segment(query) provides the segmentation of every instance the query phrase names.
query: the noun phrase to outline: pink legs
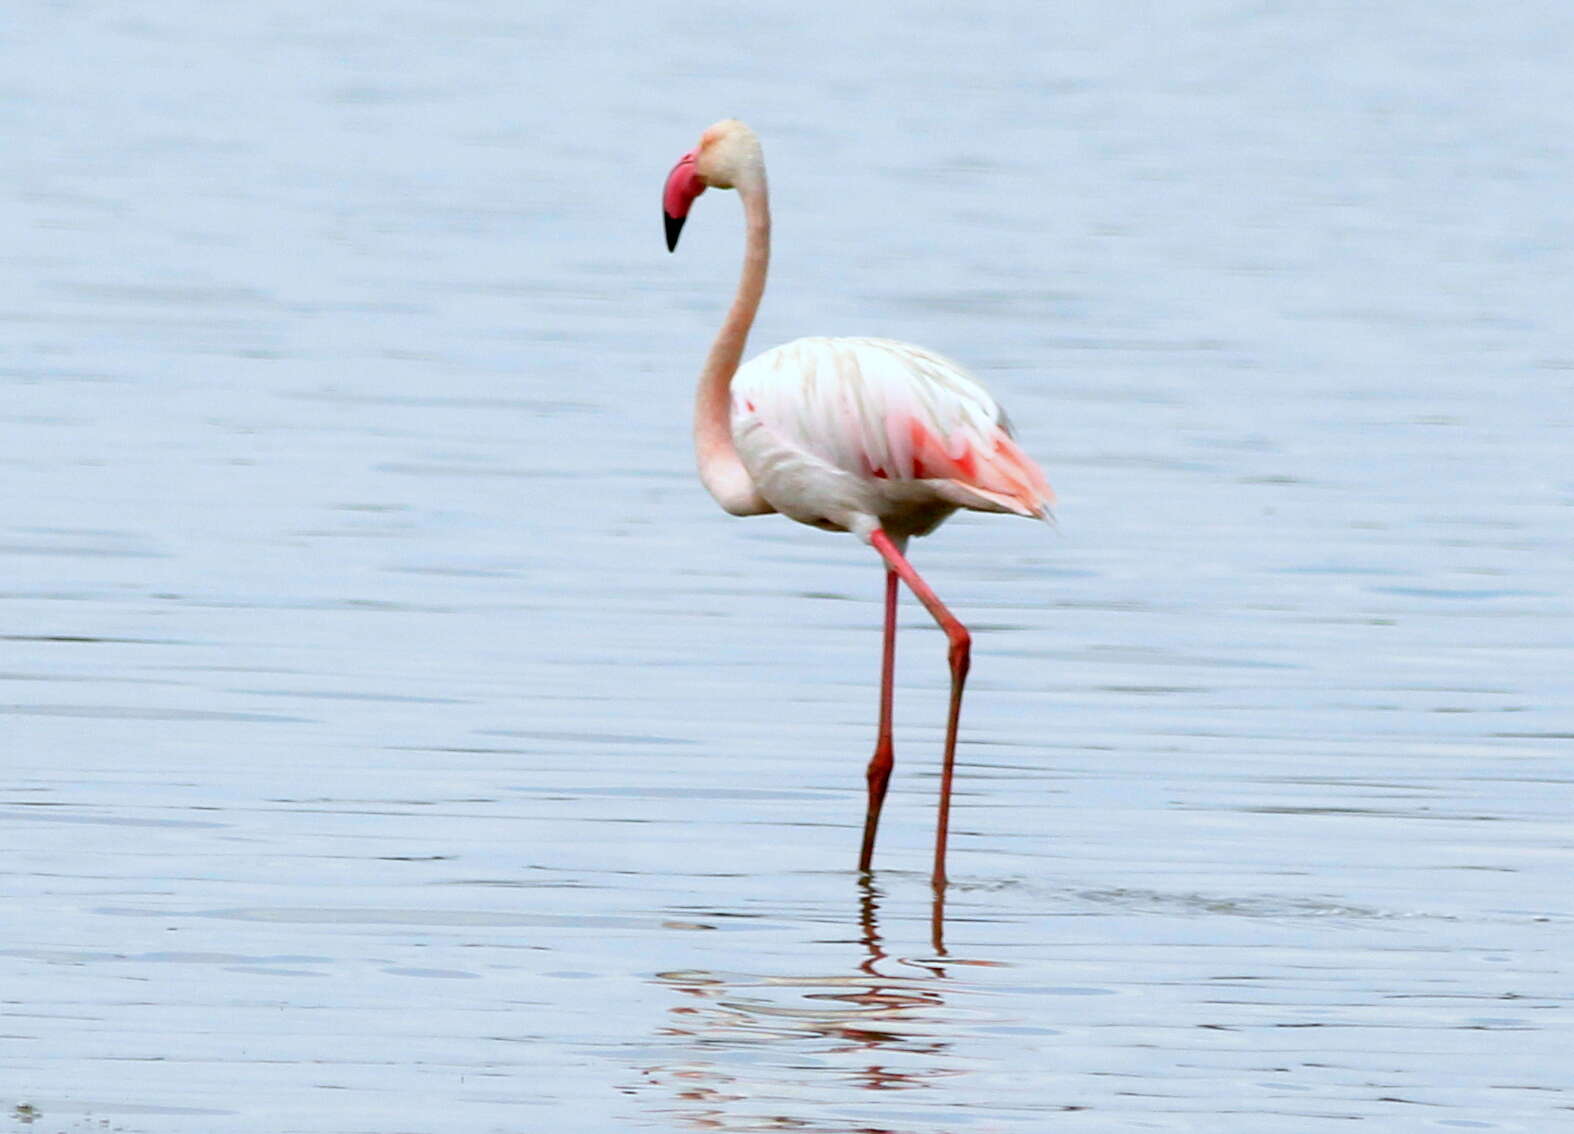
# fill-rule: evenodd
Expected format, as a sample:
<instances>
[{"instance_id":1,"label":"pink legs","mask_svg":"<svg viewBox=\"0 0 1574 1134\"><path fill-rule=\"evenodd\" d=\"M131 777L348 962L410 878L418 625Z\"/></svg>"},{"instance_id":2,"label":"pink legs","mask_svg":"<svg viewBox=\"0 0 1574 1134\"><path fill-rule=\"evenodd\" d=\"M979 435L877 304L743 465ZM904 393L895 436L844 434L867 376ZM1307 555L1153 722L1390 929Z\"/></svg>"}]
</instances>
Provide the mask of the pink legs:
<instances>
[{"instance_id":1,"label":"pink legs","mask_svg":"<svg viewBox=\"0 0 1574 1134\"><path fill-rule=\"evenodd\" d=\"M864 872L870 871L877 827L894 760L892 736L892 716L898 576L895 570L888 568L886 573L885 616L879 720L876 748L868 766L868 806L858 870Z\"/></svg>"},{"instance_id":2,"label":"pink legs","mask_svg":"<svg viewBox=\"0 0 1574 1134\"><path fill-rule=\"evenodd\" d=\"M948 656L952 676L938 815L933 885L938 892L946 885L945 861L949 822L949 813L962 694L970 662L970 634L907 561L899 549L883 531L876 528L869 540L888 564L887 589L886 655L882 685L881 736L869 768L870 804L860 868L867 870L879 811L891 765L889 722L891 686L891 661L894 651L895 577L900 577L946 633L949 645ZM877 764L880 768L878 799L875 790Z\"/></svg>"}]
</instances>

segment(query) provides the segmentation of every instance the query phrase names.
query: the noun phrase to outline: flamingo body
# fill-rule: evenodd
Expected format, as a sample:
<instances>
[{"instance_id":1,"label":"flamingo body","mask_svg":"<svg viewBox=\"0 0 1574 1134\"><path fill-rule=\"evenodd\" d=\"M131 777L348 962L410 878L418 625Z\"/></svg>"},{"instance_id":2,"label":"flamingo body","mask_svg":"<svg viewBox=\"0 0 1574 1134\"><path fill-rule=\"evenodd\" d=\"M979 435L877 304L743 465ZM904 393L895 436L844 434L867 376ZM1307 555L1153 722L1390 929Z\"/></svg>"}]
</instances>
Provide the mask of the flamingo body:
<instances>
[{"instance_id":1,"label":"flamingo body","mask_svg":"<svg viewBox=\"0 0 1574 1134\"><path fill-rule=\"evenodd\" d=\"M777 511L801 523L866 536L880 527L898 541L928 533L959 508L1043 517L1053 497L1038 468L1016 447L1005 414L981 386L952 361L910 344L871 338L803 338L769 350L739 368L731 383L731 430L734 446L759 495Z\"/></svg>"}]
</instances>

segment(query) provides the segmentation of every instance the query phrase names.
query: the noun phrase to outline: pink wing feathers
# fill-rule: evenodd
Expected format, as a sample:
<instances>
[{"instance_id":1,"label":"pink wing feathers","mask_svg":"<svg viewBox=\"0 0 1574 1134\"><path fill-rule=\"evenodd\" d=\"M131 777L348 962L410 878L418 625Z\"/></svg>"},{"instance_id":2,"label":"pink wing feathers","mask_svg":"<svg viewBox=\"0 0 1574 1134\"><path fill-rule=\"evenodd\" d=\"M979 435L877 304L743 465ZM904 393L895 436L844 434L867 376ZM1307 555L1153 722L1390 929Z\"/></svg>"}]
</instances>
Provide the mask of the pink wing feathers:
<instances>
[{"instance_id":1,"label":"pink wing feathers","mask_svg":"<svg viewBox=\"0 0 1574 1134\"><path fill-rule=\"evenodd\" d=\"M739 370L732 385L735 414L751 414L784 440L847 473L877 479L946 481L981 499L971 506L1043 517L1055 498L1042 473L1014 442L1007 419L988 393L953 363L923 349L885 339L801 339L767 351Z\"/></svg>"}]
</instances>

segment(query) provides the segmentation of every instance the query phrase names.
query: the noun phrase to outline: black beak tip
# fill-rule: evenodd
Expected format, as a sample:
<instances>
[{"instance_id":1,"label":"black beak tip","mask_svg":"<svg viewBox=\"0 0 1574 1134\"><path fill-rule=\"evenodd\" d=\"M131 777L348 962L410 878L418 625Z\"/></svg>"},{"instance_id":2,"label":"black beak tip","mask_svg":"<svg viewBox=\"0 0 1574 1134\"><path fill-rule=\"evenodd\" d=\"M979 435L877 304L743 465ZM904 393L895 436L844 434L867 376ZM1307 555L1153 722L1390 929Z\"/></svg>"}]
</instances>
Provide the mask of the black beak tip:
<instances>
[{"instance_id":1,"label":"black beak tip","mask_svg":"<svg viewBox=\"0 0 1574 1134\"><path fill-rule=\"evenodd\" d=\"M663 216L665 228L666 241L669 252L675 251L681 231L685 223L686 217L675 217L663 211Z\"/></svg>"}]
</instances>

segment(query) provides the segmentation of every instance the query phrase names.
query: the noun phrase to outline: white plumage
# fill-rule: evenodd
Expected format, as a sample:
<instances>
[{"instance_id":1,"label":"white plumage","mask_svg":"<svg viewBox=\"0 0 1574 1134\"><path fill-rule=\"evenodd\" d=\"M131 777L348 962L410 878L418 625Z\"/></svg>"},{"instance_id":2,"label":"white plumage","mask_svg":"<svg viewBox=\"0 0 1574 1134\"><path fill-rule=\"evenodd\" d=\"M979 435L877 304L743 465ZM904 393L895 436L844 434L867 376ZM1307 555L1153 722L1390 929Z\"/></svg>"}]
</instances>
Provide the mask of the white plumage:
<instances>
[{"instance_id":1,"label":"white plumage","mask_svg":"<svg viewBox=\"0 0 1574 1134\"><path fill-rule=\"evenodd\" d=\"M737 452L761 496L779 512L801 522L862 535L879 526L896 538L925 534L958 508L1044 517L1051 497L1040 473L1015 445L1005 415L987 391L951 360L910 344L871 338L802 338L767 351L738 369L731 383L731 434Z\"/></svg>"}]
</instances>

